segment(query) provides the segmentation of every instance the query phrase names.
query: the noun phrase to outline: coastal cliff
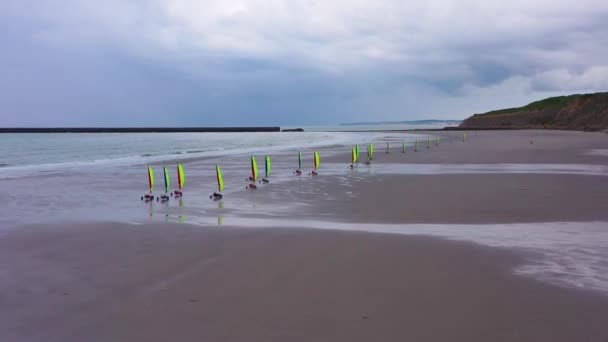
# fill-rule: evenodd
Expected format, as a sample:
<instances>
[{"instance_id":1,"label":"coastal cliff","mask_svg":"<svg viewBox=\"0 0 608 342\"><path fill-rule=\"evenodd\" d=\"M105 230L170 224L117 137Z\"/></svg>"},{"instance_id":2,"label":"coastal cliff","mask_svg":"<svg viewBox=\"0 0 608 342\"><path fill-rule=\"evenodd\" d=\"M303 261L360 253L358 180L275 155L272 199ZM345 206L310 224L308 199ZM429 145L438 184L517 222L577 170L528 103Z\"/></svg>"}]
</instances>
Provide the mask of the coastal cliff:
<instances>
[{"instance_id":1,"label":"coastal cliff","mask_svg":"<svg viewBox=\"0 0 608 342\"><path fill-rule=\"evenodd\" d=\"M531 103L523 107L498 110L472 116L463 121L459 128L470 129L523 129L534 128L578 130L595 131L608 129L608 91L603 93L583 94L548 98L543 100Z\"/></svg>"}]
</instances>

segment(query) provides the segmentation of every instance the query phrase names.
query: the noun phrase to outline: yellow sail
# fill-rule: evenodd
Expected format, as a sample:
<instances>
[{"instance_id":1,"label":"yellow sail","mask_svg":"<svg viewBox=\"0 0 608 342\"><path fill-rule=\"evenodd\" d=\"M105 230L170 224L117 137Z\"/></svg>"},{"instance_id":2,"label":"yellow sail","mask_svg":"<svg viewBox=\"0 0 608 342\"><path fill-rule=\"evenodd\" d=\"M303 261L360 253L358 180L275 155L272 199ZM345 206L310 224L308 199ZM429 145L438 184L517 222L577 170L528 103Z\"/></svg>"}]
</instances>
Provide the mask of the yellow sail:
<instances>
[{"instance_id":1,"label":"yellow sail","mask_svg":"<svg viewBox=\"0 0 608 342\"><path fill-rule=\"evenodd\" d=\"M319 168L320 166L320 160L319 153L315 151L314 154L314 166L315 170Z\"/></svg>"},{"instance_id":2,"label":"yellow sail","mask_svg":"<svg viewBox=\"0 0 608 342\"><path fill-rule=\"evenodd\" d=\"M184 187L185 183L185 176L182 164L178 164L177 168L178 170L178 183L179 189L182 189Z\"/></svg>"},{"instance_id":3,"label":"yellow sail","mask_svg":"<svg viewBox=\"0 0 608 342\"><path fill-rule=\"evenodd\" d=\"M218 188L219 192L222 192L224 189L224 183L222 173L220 168L219 165L216 165L216 175L218 184Z\"/></svg>"},{"instance_id":4,"label":"yellow sail","mask_svg":"<svg viewBox=\"0 0 608 342\"><path fill-rule=\"evenodd\" d=\"M252 176L253 180L257 180L258 178L258 172L257 163L255 158L252 154L251 158L251 162Z\"/></svg>"},{"instance_id":5,"label":"yellow sail","mask_svg":"<svg viewBox=\"0 0 608 342\"><path fill-rule=\"evenodd\" d=\"M154 185L154 174L153 170L151 166L149 166L148 169L148 175L149 185L150 193L152 193Z\"/></svg>"}]
</instances>

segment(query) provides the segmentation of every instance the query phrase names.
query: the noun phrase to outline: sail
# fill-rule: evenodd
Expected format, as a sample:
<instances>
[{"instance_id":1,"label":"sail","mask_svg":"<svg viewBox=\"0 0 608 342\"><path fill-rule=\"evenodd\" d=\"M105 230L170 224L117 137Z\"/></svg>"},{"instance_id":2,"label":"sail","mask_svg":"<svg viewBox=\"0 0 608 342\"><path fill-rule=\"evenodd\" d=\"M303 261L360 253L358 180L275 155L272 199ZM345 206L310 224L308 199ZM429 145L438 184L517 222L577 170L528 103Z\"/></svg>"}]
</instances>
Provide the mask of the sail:
<instances>
[{"instance_id":1,"label":"sail","mask_svg":"<svg viewBox=\"0 0 608 342\"><path fill-rule=\"evenodd\" d=\"M268 177L270 176L271 168L271 160L269 156L267 155L265 158L265 173L266 177Z\"/></svg>"},{"instance_id":2,"label":"sail","mask_svg":"<svg viewBox=\"0 0 608 342\"><path fill-rule=\"evenodd\" d=\"M373 144L369 144L368 147L368 159L372 159L374 153L374 149Z\"/></svg>"},{"instance_id":3,"label":"sail","mask_svg":"<svg viewBox=\"0 0 608 342\"><path fill-rule=\"evenodd\" d=\"M252 176L253 180L257 180L258 178L258 169L256 160L254 156L252 154L251 159L251 166Z\"/></svg>"},{"instance_id":4,"label":"sail","mask_svg":"<svg viewBox=\"0 0 608 342\"><path fill-rule=\"evenodd\" d=\"M220 168L219 165L216 165L216 175L218 184L218 188L219 192L222 192L224 189L224 183L222 173Z\"/></svg>"},{"instance_id":5,"label":"sail","mask_svg":"<svg viewBox=\"0 0 608 342\"><path fill-rule=\"evenodd\" d=\"M356 151L356 162L359 162L359 147L358 143L355 147Z\"/></svg>"},{"instance_id":6,"label":"sail","mask_svg":"<svg viewBox=\"0 0 608 342\"><path fill-rule=\"evenodd\" d=\"M320 160L319 153L315 151L314 154L314 166L315 170L319 168L320 166Z\"/></svg>"},{"instance_id":7,"label":"sail","mask_svg":"<svg viewBox=\"0 0 608 342\"><path fill-rule=\"evenodd\" d=\"M407 141L403 140L402 151L404 154L406 151L406 146L407 148L406 142Z\"/></svg>"},{"instance_id":8,"label":"sail","mask_svg":"<svg viewBox=\"0 0 608 342\"><path fill-rule=\"evenodd\" d=\"M178 185L180 190L184 187L185 183L185 177L182 165L180 164L179 163L177 167Z\"/></svg>"},{"instance_id":9,"label":"sail","mask_svg":"<svg viewBox=\"0 0 608 342\"><path fill-rule=\"evenodd\" d=\"M353 146L351 158L351 163L354 164L355 164L357 160L356 153L356 148L354 147Z\"/></svg>"},{"instance_id":10,"label":"sail","mask_svg":"<svg viewBox=\"0 0 608 342\"><path fill-rule=\"evenodd\" d=\"M154 174L153 170L151 166L149 166L148 169L148 177L150 193L152 193L154 185Z\"/></svg>"},{"instance_id":11,"label":"sail","mask_svg":"<svg viewBox=\"0 0 608 342\"><path fill-rule=\"evenodd\" d=\"M302 165L302 153L300 152L298 152L298 170L301 169Z\"/></svg>"},{"instance_id":12,"label":"sail","mask_svg":"<svg viewBox=\"0 0 608 342\"><path fill-rule=\"evenodd\" d=\"M170 178L168 169L165 165L163 168L164 173L165 189L165 190L167 194L170 190Z\"/></svg>"}]
</instances>

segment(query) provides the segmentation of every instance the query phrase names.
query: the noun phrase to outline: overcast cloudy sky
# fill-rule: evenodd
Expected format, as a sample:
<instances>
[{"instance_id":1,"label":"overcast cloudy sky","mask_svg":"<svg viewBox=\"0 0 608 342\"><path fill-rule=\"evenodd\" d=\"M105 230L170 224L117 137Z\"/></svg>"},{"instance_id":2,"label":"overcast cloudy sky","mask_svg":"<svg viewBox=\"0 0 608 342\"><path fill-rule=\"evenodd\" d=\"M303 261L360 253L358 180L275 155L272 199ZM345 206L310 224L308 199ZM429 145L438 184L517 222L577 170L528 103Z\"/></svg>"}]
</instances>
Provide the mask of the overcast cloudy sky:
<instances>
[{"instance_id":1,"label":"overcast cloudy sky","mask_svg":"<svg viewBox=\"0 0 608 342\"><path fill-rule=\"evenodd\" d=\"M461 119L472 113L519 105L551 95L608 90L608 0L512 0L508 1L466 0L405 1L401 0L148 0L1 0L0 5L0 126L268 125L302 125L374 120L403 120L428 118Z\"/></svg>"}]
</instances>

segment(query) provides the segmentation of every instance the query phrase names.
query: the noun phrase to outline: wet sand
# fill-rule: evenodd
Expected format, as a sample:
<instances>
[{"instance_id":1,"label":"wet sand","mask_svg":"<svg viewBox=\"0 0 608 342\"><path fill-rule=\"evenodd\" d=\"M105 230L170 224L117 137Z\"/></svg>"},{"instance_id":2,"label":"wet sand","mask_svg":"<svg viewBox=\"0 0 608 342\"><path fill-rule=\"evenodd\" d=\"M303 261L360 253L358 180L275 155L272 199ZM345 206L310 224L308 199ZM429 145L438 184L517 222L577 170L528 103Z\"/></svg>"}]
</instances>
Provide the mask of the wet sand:
<instances>
[{"instance_id":1,"label":"wet sand","mask_svg":"<svg viewBox=\"0 0 608 342\"><path fill-rule=\"evenodd\" d=\"M374 169L381 170L385 164L447 164L453 165L457 169L459 165L472 164L540 164L608 166L608 156L589 155L589 151L597 149L608 151L608 134L561 131L530 131L491 131L469 132L466 142L462 143L462 132L421 132L442 136L441 144L427 149L426 140L420 143L419 152L415 152L410 144L405 154L400 152L401 147L397 142L391 144L391 153L386 154L383 143L376 143L376 153L371 167L361 164L352 172L345 171L343 177L332 177L314 179L313 187L317 190L313 194L301 188L292 199L306 203L306 216L316 213L324 217L339 217L343 220L358 222L404 223L483 223L557 222L570 221L582 222L597 221L608 221L608 184L606 176L594 176L575 174L478 173L462 174L374 174ZM290 185L276 185L278 189L295 186ZM340 158L330 157L329 162L338 162ZM328 194L330 201L323 201L324 194ZM350 177L348 182L343 181L344 177ZM366 154L362 152L361 159L366 158Z\"/></svg>"},{"instance_id":2,"label":"wet sand","mask_svg":"<svg viewBox=\"0 0 608 342\"><path fill-rule=\"evenodd\" d=\"M599 176L562 175L473 174L469 175L380 175L372 177L362 177L351 182L352 186L346 186L335 179L319 180L315 185L322 193L332 194L329 201L318 201L319 195L309 194L299 196L298 200L307 204L298 217L305 219L315 214L324 218L341 217L341 221L369 223L439 223L458 224L462 223L477 224L549 222L577 222L608 221L608 178Z\"/></svg>"},{"instance_id":3,"label":"wet sand","mask_svg":"<svg viewBox=\"0 0 608 342\"><path fill-rule=\"evenodd\" d=\"M0 238L0 257L11 262L3 265L0 331L2 341L368 341L372 340L453 341L605 341L608 335L605 319L608 314L608 300L593 294L560 288L512 275L510 269L521 261L521 257L504 250L427 238L346 232L275 229L218 229L166 224L131 225L119 224L82 225L68 227L24 228Z\"/></svg>"},{"instance_id":4,"label":"wet sand","mask_svg":"<svg viewBox=\"0 0 608 342\"><path fill-rule=\"evenodd\" d=\"M608 298L601 294L553 286L533 279L513 275L513 269L529 256L520 252L432 238L354 232L295 229L259 229L230 227L230 216L319 220L342 222L435 223L490 223L580 221L608 221L608 184L606 176L539 174L389 175L368 173L323 175L323 163L344 162L341 156L322 157L321 175L291 183L271 183L255 193L244 191L229 195L224 209L211 202L208 207L184 209L189 215L226 216L224 226L212 228L154 221L176 219L179 207L157 212L152 220L142 214L141 225L98 222L36 225L5 231L0 238L0 340L5 341L397 341L608 341ZM608 165L608 157L587 155L590 149L608 149L608 134L571 132L509 131L470 133L466 143L443 134L441 146L401 154L396 142L390 155L383 152L379 141L373 167L397 163L425 164L512 163ZM106 219L116 221L111 212Z\"/></svg>"},{"instance_id":5,"label":"wet sand","mask_svg":"<svg viewBox=\"0 0 608 342\"><path fill-rule=\"evenodd\" d=\"M413 146L408 147L408 163L446 164L513 163L525 163L542 164L546 163L591 164L608 164L608 157L600 157L588 155L588 151L594 149L608 149L608 134L601 132L552 131L534 130L523 130L519 131L468 131L466 142L462 141L463 132L419 132L441 137L439 148L435 146L434 141L430 149L427 149L427 141L420 141L420 152L413 152ZM391 146L394 151L388 155L385 154L385 145L378 143L376 147L376 156L379 162L403 162L399 152L402 144L396 140Z\"/></svg>"}]
</instances>

